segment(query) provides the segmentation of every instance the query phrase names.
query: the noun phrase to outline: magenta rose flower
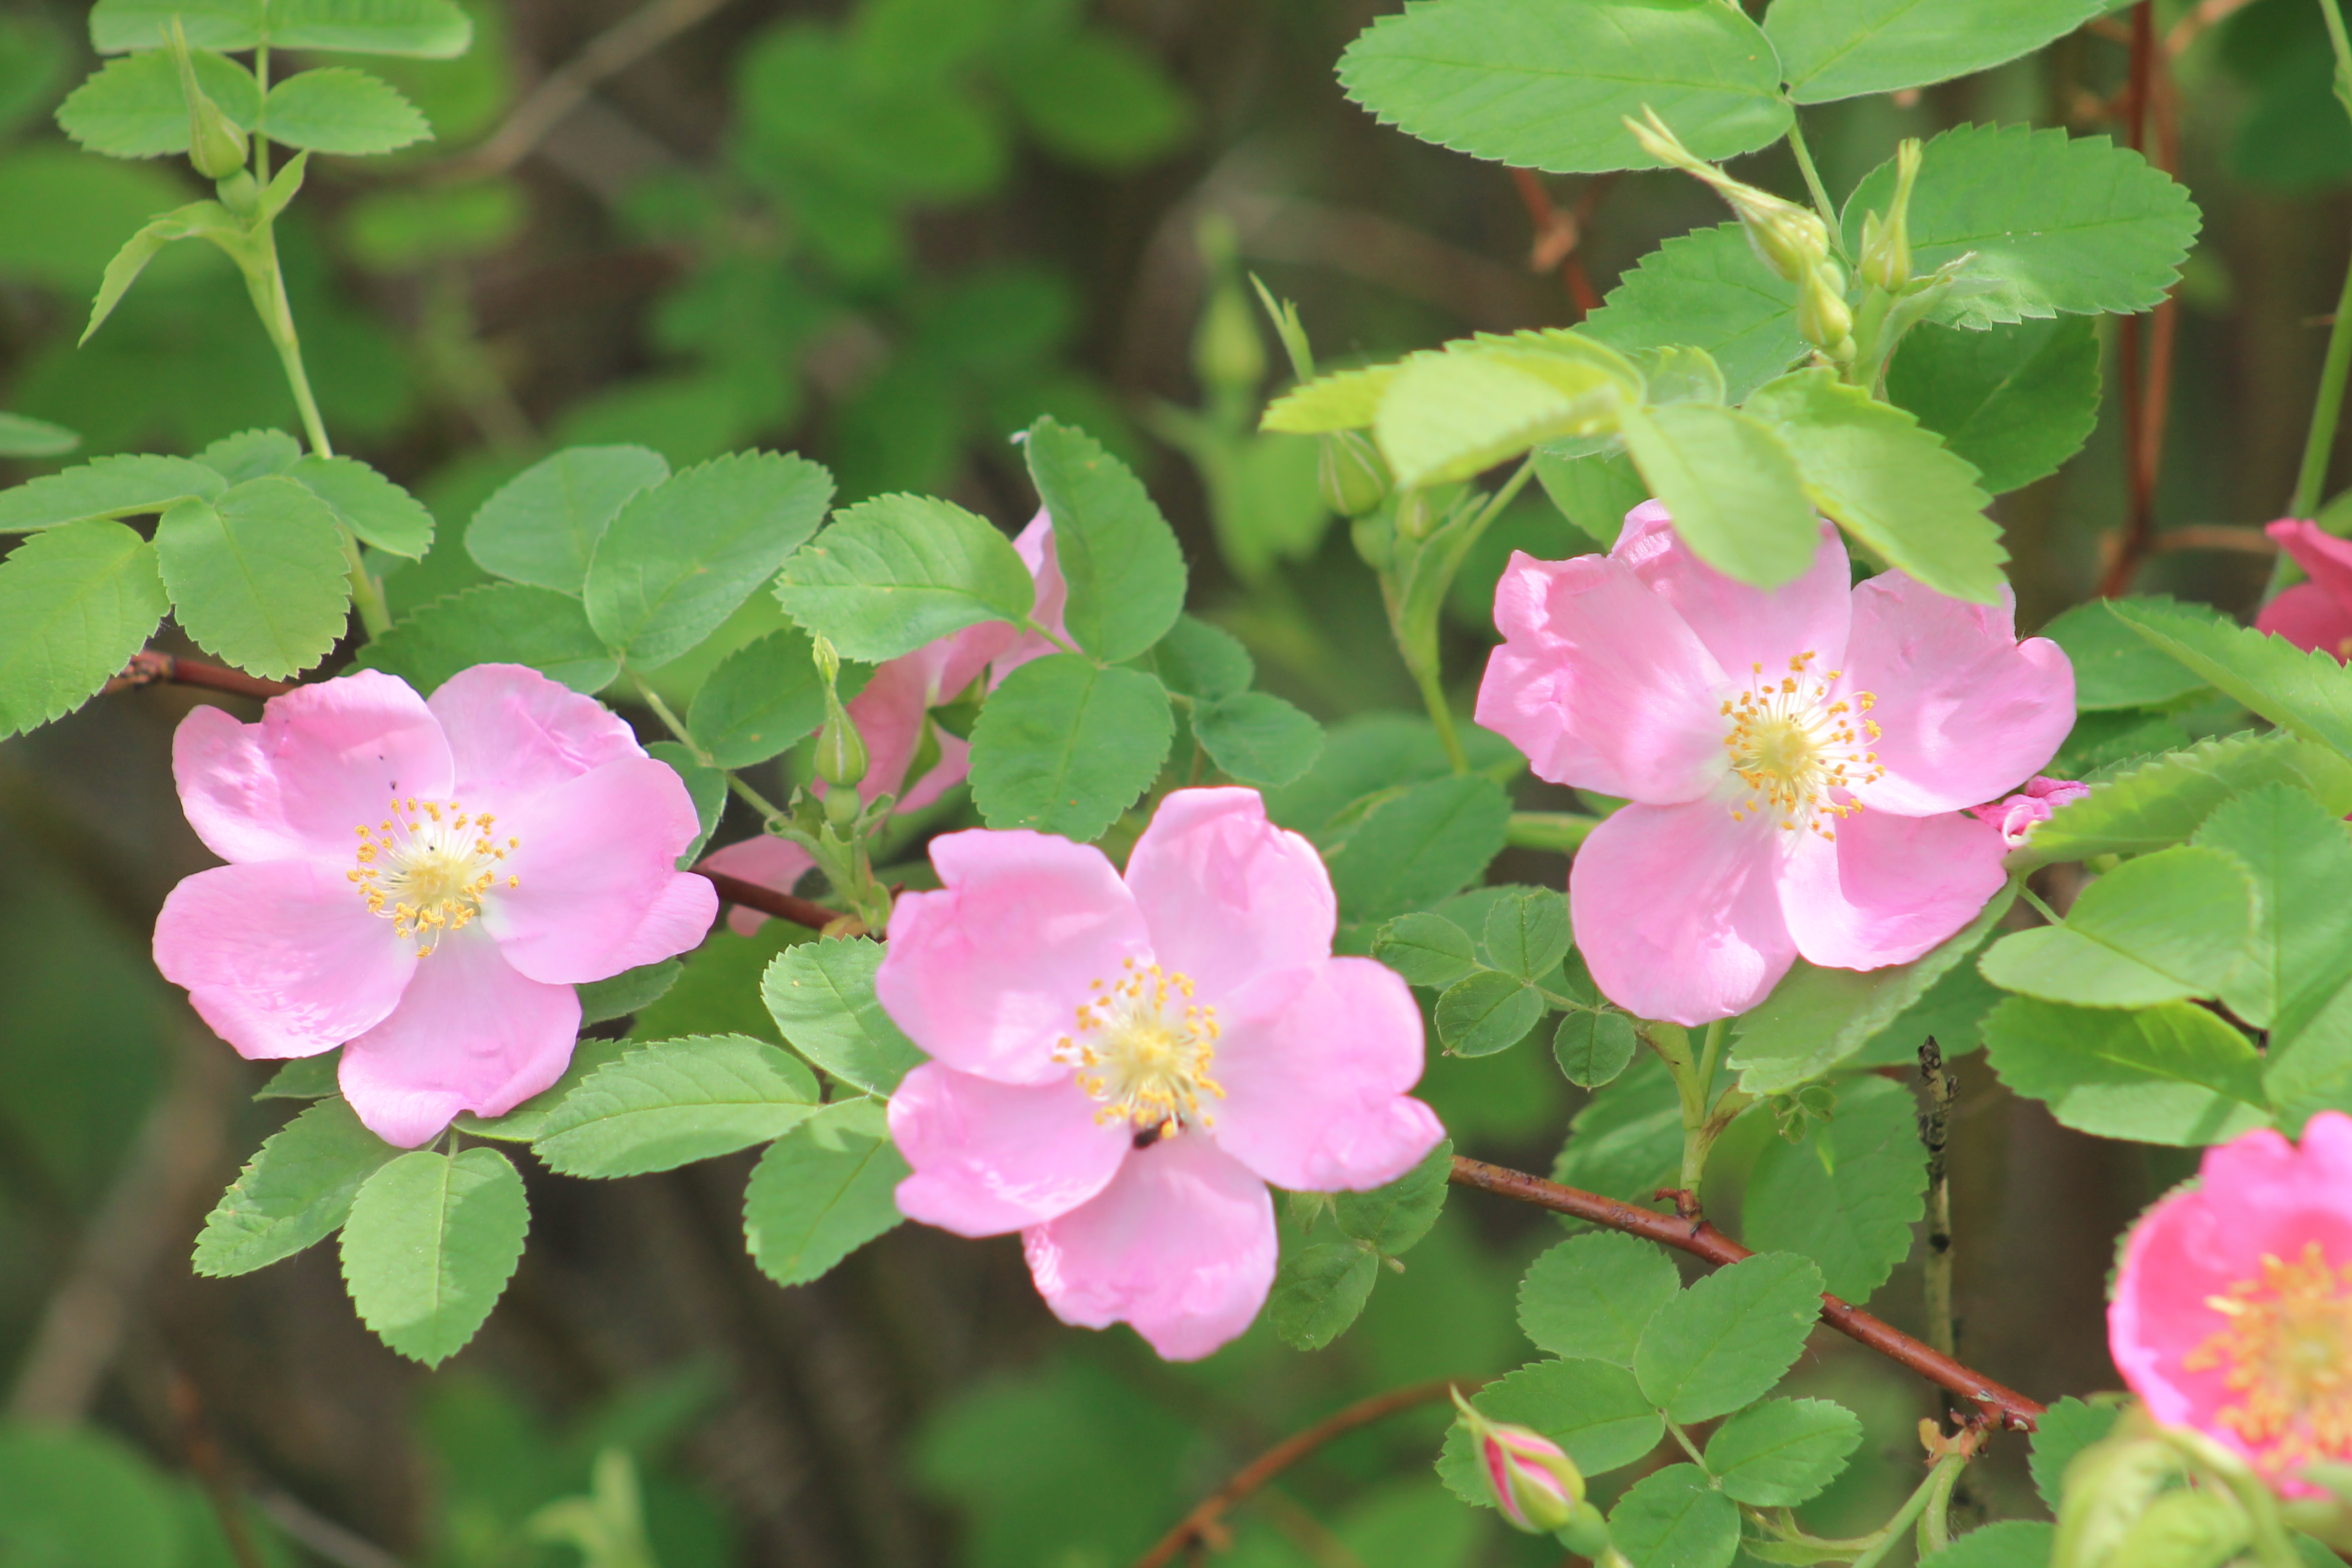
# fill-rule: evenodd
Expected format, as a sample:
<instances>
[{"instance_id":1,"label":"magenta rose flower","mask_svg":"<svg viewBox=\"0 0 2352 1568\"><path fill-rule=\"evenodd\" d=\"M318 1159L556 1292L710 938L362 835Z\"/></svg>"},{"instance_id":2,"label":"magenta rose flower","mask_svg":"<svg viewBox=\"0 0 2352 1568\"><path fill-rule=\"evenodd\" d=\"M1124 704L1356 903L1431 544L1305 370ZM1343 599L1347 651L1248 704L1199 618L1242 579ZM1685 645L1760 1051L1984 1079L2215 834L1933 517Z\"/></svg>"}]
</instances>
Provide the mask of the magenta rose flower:
<instances>
[{"instance_id":1,"label":"magenta rose flower","mask_svg":"<svg viewBox=\"0 0 2352 1568\"><path fill-rule=\"evenodd\" d=\"M2088 797L2090 786L2078 781L2056 780L2037 774L2025 782L2019 792L1997 802L1972 808L1970 813L1998 828L2006 846L2015 847L2024 844L2034 827L2052 817L2057 808Z\"/></svg>"},{"instance_id":2,"label":"magenta rose flower","mask_svg":"<svg viewBox=\"0 0 2352 1568\"><path fill-rule=\"evenodd\" d=\"M856 791L867 805L887 794L898 796L894 810L906 813L929 805L969 773L967 742L935 730L940 759L916 781L906 778L920 742L928 710L955 697L986 670L992 689L1015 668L1055 649L1043 638L1002 622L972 626L878 666L860 693L845 705L867 749L868 768ZM764 833L714 852L707 860L709 868L789 894L814 862L809 852L795 843ZM1067 592L1054 552L1050 518L1043 510L1013 542L1037 584L1033 619L1059 635ZM744 936L756 931L769 917L740 905L730 910L730 927Z\"/></svg>"},{"instance_id":3,"label":"magenta rose flower","mask_svg":"<svg viewBox=\"0 0 2352 1568\"><path fill-rule=\"evenodd\" d=\"M896 1194L908 1216L971 1237L1020 1231L1037 1288L1063 1321L1090 1328L1128 1321L1166 1359L1198 1359L1238 1335L1258 1313L1275 1273L1277 1246L1267 1182L1292 1190L1370 1189L1402 1175L1444 1136L1430 1109L1407 1096L1423 1063L1421 1015L1402 980L1370 959L1331 956L1337 906L1325 867L1307 840L1269 825L1256 791L1228 787L1171 793L1133 849L1123 879L1101 850L1036 832L973 830L940 837L930 847L944 889L899 898L875 985L883 1008L933 1060L910 1071L888 1103L888 1127L912 1170Z\"/></svg>"},{"instance_id":4,"label":"magenta rose flower","mask_svg":"<svg viewBox=\"0 0 2352 1568\"><path fill-rule=\"evenodd\" d=\"M2003 883L2001 835L1964 810L2009 792L2053 755L2074 721L2072 666L2053 642L2016 639L2010 597L1992 608L1955 601L1893 571L1851 587L1847 554L1827 524L1812 567L1796 582L1769 592L1738 583L1701 563L1680 542L1662 505L1653 500L1631 512L1614 551L1552 563L1516 552L1497 588L1496 620L1507 641L1493 653L1477 700L1476 721L1518 745L1541 778L1630 799L1579 847L1568 888L1576 940L1596 982L1613 1001L1642 1016L1693 1026L1739 1014L1762 1000L1800 954L1817 965L1864 970L1911 961L1958 931Z\"/></svg>"},{"instance_id":5,"label":"magenta rose flower","mask_svg":"<svg viewBox=\"0 0 2352 1568\"><path fill-rule=\"evenodd\" d=\"M2193 1427L2248 1458L2282 1493L2323 1496L2322 1489L2295 1477L2310 1462L2352 1463L2352 1116L2325 1110L2310 1118L2299 1148L2273 1130L2257 1130L2204 1152L2199 1183L2167 1195L2137 1225L2125 1247L2108 1314L2112 1356L2126 1381L2161 1424Z\"/></svg>"},{"instance_id":6,"label":"magenta rose flower","mask_svg":"<svg viewBox=\"0 0 2352 1568\"><path fill-rule=\"evenodd\" d=\"M2326 652L2342 661L2352 657L2352 542L2330 535L2310 520L2281 519L2267 525L2266 531L2309 575L2310 581L2288 588L2260 611L2254 623L2259 631L2278 635L2302 649Z\"/></svg>"},{"instance_id":7,"label":"magenta rose flower","mask_svg":"<svg viewBox=\"0 0 2352 1568\"><path fill-rule=\"evenodd\" d=\"M454 676L427 701L394 676L361 671L270 699L257 725L210 706L190 711L173 736L174 775L188 821L226 865L184 879L165 900L153 938L156 963L219 1036L252 1060L309 1057L342 1046L339 1085L362 1121L394 1145L424 1144L462 1110L496 1117L555 1082L570 1061L582 1012L573 987L696 947L717 913L711 884L674 867L698 832L695 807L677 773L645 752L624 722L599 704L522 667L484 664Z\"/></svg>"}]
</instances>

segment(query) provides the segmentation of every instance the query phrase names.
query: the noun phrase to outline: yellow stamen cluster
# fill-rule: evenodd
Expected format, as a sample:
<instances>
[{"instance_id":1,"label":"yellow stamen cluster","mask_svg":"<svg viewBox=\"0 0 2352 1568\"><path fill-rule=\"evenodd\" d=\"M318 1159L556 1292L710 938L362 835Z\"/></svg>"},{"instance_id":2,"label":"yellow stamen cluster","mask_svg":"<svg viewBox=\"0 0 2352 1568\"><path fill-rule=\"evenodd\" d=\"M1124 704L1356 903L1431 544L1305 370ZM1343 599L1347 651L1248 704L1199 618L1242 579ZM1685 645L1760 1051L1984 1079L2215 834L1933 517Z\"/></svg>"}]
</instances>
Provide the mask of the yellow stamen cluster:
<instances>
[{"instance_id":1,"label":"yellow stamen cluster","mask_svg":"<svg viewBox=\"0 0 2352 1568\"><path fill-rule=\"evenodd\" d=\"M2264 1254L2259 1277L2237 1282L2224 1294L2209 1297L2206 1303L2228 1321L2182 1361L2191 1373L2221 1370L2237 1402L2221 1410L2217 1419L2253 1448L2265 1469L2285 1475L2314 1460L2352 1461L2352 1261L2332 1268L2315 1239L2293 1262Z\"/></svg>"},{"instance_id":2,"label":"yellow stamen cluster","mask_svg":"<svg viewBox=\"0 0 2352 1568\"><path fill-rule=\"evenodd\" d=\"M1190 1126L1209 1127L1213 1120L1202 1107L1202 1097L1223 1098L1226 1091L1208 1074L1220 1032L1215 1008L1194 1001L1194 983L1185 974L1128 959L1118 980L1091 980L1088 997L1076 1008L1076 1032L1058 1040L1055 1057L1075 1068L1078 1087L1101 1104L1097 1122L1125 1119L1140 1136L1165 1137Z\"/></svg>"},{"instance_id":3,"label":"yellow stamen cluster","mask_svg":"<svg viewBox=\"0 0 2352 1568\"><path fill-rule=\"evenodd\" d=\"M498 866L520 841L509 836L501 846L492 836L495 818L490 813L467 814L460 802L394 797L378 825L357 825L356 867L345 874L375 915L393 920L398 936L416 942L419 957L432 951L443 932L462 930L480 913L483 898L500 879ZM519 877L508 872L503 879L509 889L519 887Z\"/></svg>"},{"instance_id":4,"label":"yellow stamen cluster","mask_svg":"<svg viewBox=\"0 0 2352 1568\"><path fill-rule=\"evenodd\" d=\"M1885 776L1873 746L1884 733L1878 722L1864 717L1876 703L1874 693L1838 694L1843 670L1811 671L1816 654L1809 651L1790 658L1785 675L1768 676L1762 663L1752 664L1749 689L1723 702L1720 712L1731 724L1723 741L1733 770L1751 792L1732 812L1735 822L1769 813L1779 817L1782 829L1794 832L1801 825L1831 841L1836 835L1819 820L1823 814L1842 819L1863 810L1860 801L1831 798L1831 791L1844 791Z\"/></svg>"}]
</instances>

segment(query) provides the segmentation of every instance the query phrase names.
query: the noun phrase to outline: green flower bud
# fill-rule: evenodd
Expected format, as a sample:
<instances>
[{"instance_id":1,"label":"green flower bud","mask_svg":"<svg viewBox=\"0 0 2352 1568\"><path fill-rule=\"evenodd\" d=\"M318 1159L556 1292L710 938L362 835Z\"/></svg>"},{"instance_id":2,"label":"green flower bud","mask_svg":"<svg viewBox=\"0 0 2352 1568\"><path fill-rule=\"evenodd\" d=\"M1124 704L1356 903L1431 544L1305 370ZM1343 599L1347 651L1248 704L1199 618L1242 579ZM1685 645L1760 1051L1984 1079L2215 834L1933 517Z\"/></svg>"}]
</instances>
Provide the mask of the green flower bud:
<instances>
[{"instance_id":1,"label":"green flower bud","mask_svg":"<svg viewBox=\"0 0 2352 1568\"><path fill-rule=\"evenodd\" d=\"M1393 519L1384 511L1376 510L1353 519L1350 527L1351 542L1360 559L1376 572L1386 572L1393 565L1396 531Z\"/></svg>"},{"instance_id":2,"label":"green flower bud","mask_svg":"<svg viewBox=\"0 0 2352 1568\"><path fill-rule=\"evenodd\" d=\"M1843 276L1835 264L1823 259L1806 272L1800 283L1796 324L1801 336L1835 359L1849 360L1855 352L1851 337L1853 316L1843 296Z\"/></svg>"},{"instance_id":3,"label":"green flower bud","mask_svg":"<svg viewBox=\"0 0 2352 1568\"><path fill-rule=\"evenodd\" d=\"M1428 536L1437 521L1425 492L1412 490L1399 496L1395 514L1395 532L1402 539L1417 542Z\"/></svg>"},{"instance_id":4,"label":"green flower bud","mask_svg":"<svg viewBox=\"0 0 2352 1568\"><path fill-rule=\"evenodd\" d=\"M1896 159L1896 187L1884 220L1874 211L1865 218L1860 268L1864 280L1887 292L1900 291L1911 279L1911 265L1907 229L1907 207L1921 160L1921 143L1914 137L1900 143Z\"/></svg>"},{"instance_id":5,"label":"green flower bud","mask_svg":"<svg viewBox=\"0 0 2352 1568\"><path fill-rule=\"evenodd\" d=\"M225 180L244 168L250 142L245 132L231 122L203 91L194 75L193 62L179 20L174 15L165 36L166 47L173 57L190 118L190 162L198 173L210 180Z\"/></svg>"},{"instance_id":6,"label":"green flower bud","mask_svg":"<svg viewBox=\"0 0 2352 1568\"><path fill-rule=\"evenodd\" d=\"M1354 518L1374 510L1386 499L1390 489L1390 474L1378 451L1360 433L1349 431L1319 437L1318 479L1324 504L1338 515Z\"/></svg>"},{"instance_id":7,"label":"green flower bud","mask_svg":"<svg viewBox=\"0 0 2352 1568\"><path fill-rule=\"evenodd\" d=\"M1237 239L1231 219L1213 212L1202 217L1196 232L1197 245L1211 283L1192 342L1192 363L1202 386L1214 394L1244 395L1255 391L1265 375L1268 358L1236 270Z\"/></svg>"},{"instance_id":8,"label":"green flower bud","mask_svg":"<svg viewBox=\"0 0 2352 1568\"><path fill-rule=\"evenodd\" d=\"M1645 153L1663 163L1690 174L1713 186L1734 209L1757 256L1786 280L1798 281L1830 254L1827 226L1812 210L1740 182L1692 155L1654 111L1644 105L1643 121L1625 117L1623 121Z\"/></svg>"},{"instance_id":9,"label":"green flower bud","mask_svg":"<svg viewBox=\"0 0 2352 1568\"><path fill-rule=\"evenodd\" d=\"M1572 1554L1598 1561L1610 1547L1610 1538L1603 1515L1590 1500L1579 1502L1567 1523L1555 1532L1558 1539Z\"/></svg>"},{"instance_id":10,"label":"green flower bud","mask_svg":"<svg viewBox=\"0 0 2352 1568\"><path fill-rule=\"evenodd\" d=\"M839 657L828 639L819 635L813 639L813 657L824 683L826 718L818 738L814 767L818 777L851 802L854 816L855 801L848 792L864 778L868 763L866 749L858 731L838 698L836 688L839 669ZM835 805L828 800L828 815L835 815Z\"/></svg>"}]
</instances>

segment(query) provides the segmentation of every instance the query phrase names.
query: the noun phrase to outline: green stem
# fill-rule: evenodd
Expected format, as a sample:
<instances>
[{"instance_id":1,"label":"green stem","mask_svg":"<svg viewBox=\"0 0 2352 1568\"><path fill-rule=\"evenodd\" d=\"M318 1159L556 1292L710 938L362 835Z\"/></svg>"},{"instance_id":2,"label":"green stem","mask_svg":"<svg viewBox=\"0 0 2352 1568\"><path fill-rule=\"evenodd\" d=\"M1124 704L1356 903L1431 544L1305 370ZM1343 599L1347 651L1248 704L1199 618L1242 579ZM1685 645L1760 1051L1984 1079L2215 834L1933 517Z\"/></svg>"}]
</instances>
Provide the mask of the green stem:
<instances>
[{"instance_id":1,"label":"green stem","mask_svg":"<svg viewBox=\"0 0 2352 1568\"><path fill-rule=\"evenodd\" d=\"M1575 813L1515 812L1509 816L1507 831L1507 845L1516 847L1568 852L1575 850L1601 821L1599 817Z\"/></svg>"},{"instance_id":2,"label":"green stem","mask_svg":"<svg viewBox=\"0 0 2352 1568\"><path fill-rule=\"evenodd\" d=\"M1710 1024L1703 1039L1701 1054L1697 1068L1700 1099L1703 1105L1711 1098L1713 1079L1727 1024L1726 1020L1718 1019Z\"/></svg>"},{"instance_id":3,"label":"green stem","mask_svg":"<svg viewBox=\"0 0 2352 1568\"><path fill-rule=\"evenodd\" d=\"M1793 113L1787 138L1817 211L1826 226L1832 246L1850 264L1837 214L1815 165L1797 119Z\"/></svg>"},{"instance_id":4,"label":"green stem","mask_svg":"<svg viewBox=\"0 0 2352 1568\"><path fill-rule=\"evenodd\" d=\"M2020 880L2017 885L2020 896L2052 925L2062 925L2064 919L2030 889L2023 881Z\"/></svg>"},{"instance_id":5,"label":"green stem","mask_svg":"<svg viewBox=\"0 0 2352 1568\"><path fill-rule=\"evenodd\" d=\"M1024 616L1019 624L1024 631L1036 636L1062 652L1085 657L1071 642Z\"/></svg>"},{"instance_id":6,"label":"green stem","mask_svg":"<svg viewBox=\"0 0 2352 1568\"><path fill-rule=\"evenodd\" d=\"M1931 1472L1917 1524L1917 1555L1923 1559L1950 1543L1949 1520L1950 1498L1966 1462L1948 1465L1940 1461Z\"/></svg>"},{"instance_id":7,"label":"green stem","mask_svg":"<svg viewBox=\"0 0 2352 1568\"><path fill-rule=\"evenodd\" d=\"M257 133L252 136L257 189L266 189L270 176L269 165L268 141L266 135ZM264 41L256 47L253 72L259 95L266 100L269 85L269 48Z\"/></svg>"},{"instance_id":8,"label":"green stem","mask_svg":"<svg viewBox=\"0 0 2352 1568\"><path fill-rule=\"evenodd\" d=\"M2290 517L2310 519L2319 507L2345 396L2347 371L2352 369L2352 265L2347 267L2327 343L2303 457L2288 510ZM2327 8L2339 34L2344 25L2330 2Z\"/></svg>"},{"instance_id":9,"label":"green stem","mask_svg":"<svg viewBox=\"0 0 2352 1568\"><path fill-rule=\"evenodd\" d=\"M1682 1426L1668 1418L1664 1423L1667 1431L1694 1462L1705 1468L1701 1451Z\"/></svg>"},{"instance_id":10,"label":"green stem","mask_svg":"<svg viewBox=\"0 0 2352 1568\"><path fill-rule=\"evenodd\" d=\"M1854 1558L1849 1568L1874 1568L1887 1556L1905 1529L1916 1521L1940 1483L1942 1493L1948 1497L1957 1471L1968 1462L1960 1454L1945 1455L1878 1535L1875 1542ZM1956 1473L1950 1480L1944 1478L1947 1469Z\"/></svg>"},{"instance_id":11,"label":"green stem","mask_svg":"<svg viewBox=\"0 0 2352 1568\"><path fill-rule=\"evenodd\" d=\"M1412 673L1450 765L1456 774L1467 774L1471 770L1465 749L1460 738L1436 669L1421 667L1416 660Z\"/></svg>"},{"instance_id":12,"label":"green stem","mask_svg":"<svg viewBox=\"0 0 2352 1568\"><path fill-rule=\"evenodd\" d=\"M790 823L791 817L730 770L719 769L711 755L695 742L685 724L653 687L634 669L627 673L632 688L678 743L685 747L698 764L722 772L730 790L756 810L770 823Z\"/></svg>"}]
</instances>

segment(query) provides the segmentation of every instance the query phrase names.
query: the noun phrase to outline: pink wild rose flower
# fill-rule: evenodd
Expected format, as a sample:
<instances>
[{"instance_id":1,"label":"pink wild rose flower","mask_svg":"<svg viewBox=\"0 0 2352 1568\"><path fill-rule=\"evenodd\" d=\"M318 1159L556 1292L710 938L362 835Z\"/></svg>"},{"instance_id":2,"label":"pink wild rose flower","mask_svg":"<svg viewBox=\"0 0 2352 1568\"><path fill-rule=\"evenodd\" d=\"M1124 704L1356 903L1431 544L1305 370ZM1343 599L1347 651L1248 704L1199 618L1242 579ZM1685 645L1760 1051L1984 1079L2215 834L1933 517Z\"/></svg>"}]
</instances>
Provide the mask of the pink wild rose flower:
<instances>
[{"instance_id":1,"label":"pink wild rose flower","mask_svg":"<svg viewBox=\"0 0 2352 1568\"><path fill-rule=\"evenodd\" d=\"M877 667L863 689L845 706L867 749L868 771L856 787L860 799L869 805L885 794L898 795L895 811L913 811L931 804L968 774L968 742L936 730L940 759L916 781L906 778L920 743L928 710L954 698L985 670L992 689L1019 666L1055 650L1044 638L996 621L967 627ZM789 894L814 863L807 850L787 840L762 833L714 852L706 861L709 868ZM1049 515L1042 510L1013 542L1037 585L1033 620L1059 635L1067 592L1055 559ZM748 937L766 922L767 915L738 905L728 913L730 928Z\"/></svg>"},{"instance_id":2,"label":"pink wild rose flower","mask_svg":"<svg viewBox=\"0 0 2352 1568\"><path fill-rule=\"evenodd\" d=\"M2300 648L2326 652L2339 660L2352 658L2352 542L2330 535L2314 521L2284 518L2268 524L2265 531L2308 575L2310 580L2288 588L2260 611L2254 625L2259 631L2278 635Z\"/></svg>"},{"instance_id":3,"label":"pink wild rose flower","mask_svg":"<svg viewBox=\"0 0 2352 1568\"><path fill-rule=\"evenodd\" d=\"M1171 793L1134 847L1123 878L1098 848L1034 832L974 830L940 837L930 849L944 889L899 898L875 984L882 1007L932 1059L909 1073L889 1101L889 1130L912 1170L896 1195L908 1217L972 1237L1020 1231L1038 1289L1064 1321L1097 1328L1126 1321L1168 1360L1203 1357L1245 1330L1263 1304L1276 1270L1276 1236L1267 1182L1290 1190L1369 1190L1402 1175L1444 1136L1430 1109L1406 1095L1422 1072L1421 1015L1402 980L1370 959L1331 956L1337 907L1326 868L1306 839L1269 825L1256 791L1220 787Z\"/></svg>"},{"instance_id":4,"label":"pink wild rose flower","mask_svg":"<svg viewBox=\"0 0 2352 1568\"><path fill-rule=\"evenodd\" d=\"M2295 1473L2314 1461L2352 1464L2352 1116L2323 1110L2306 1123L2299 1149L2274 1130L2256 1130L2204 1152L2200 1181L2160 1200L2137 1225L2126 1244L2108 1314L2111 1352L2125 1379L2159 1423L2195 1428L2248 1458L2279 1490L2294 1497L2324 1495Z\"/></svg>"},{"instance_id":5,"label":"pink wild rose flower","mask_svg":"<svg viewBox=\"0 0 2352 1568\"><path fill-rule=\"evenodd\" d=\"M1516 552L1497 588L1496 620L1506 640L1493 654L1477 699L1476 721L1518 745L1541 778L1628 799L1577 850L1568 888L1576 941L1601 990L1637 1015L1693 1026L1733 1016L1760 1002L1800 954L1817 965L1864 970L1911 961L1958 931L2003 883L2001 833L1964 810L2008 792L2053 755L2074 721L2072 666L2053 642L2015 638L2010 596L1990 608L1953 600L1893 571L1853 586L1837 531L1825 524L1813 564L1799 580L1769 592L1738 583L1699 563L1679 541L1663 507L1653 500L1631 511L1614 551L1554 563Z\"/></svg>"},{"instance_id":6,"label":"pink wild rose flower","mask_svg":"<svg viewBox=\"0 0 2352 1568\"><path fill-rule=\"evenodd\" d=\"M2024 844L2035 826L2052 817L2057 808L2088 797L2091 786L2081 782L2052 779L2037 774L2025 783L2017 793L1991 804L1970 808L1970 814L1994 826L2000 833L2005 845L2013 848Z\"/></svg>"},{"instance_id":7,"label":"pink wild rose flower","mask_svg":"<svg viewBox=\"0 0 2352 1568\"><path fill-rule=\"evenodd\" d=\"M553 1084L570 1062L582 1011L573 987L692 949L717 914L710 882L674 868L698 831L695 808L677 773L644 752L624 722L600 705L522 666L481 665L453 677L427 701L398 678L370 670L310 685L269 700L257 725L210 706L191 710L173 736L173 774L191 826L227 865L189 876L166 899L153 938L156 963L220 1037L251 1060L310 1057L341 1046L340 1089L362 1122L391 1143L424 1144L462 1110L494 1117Z\"/></svg>"}]
</instances>

